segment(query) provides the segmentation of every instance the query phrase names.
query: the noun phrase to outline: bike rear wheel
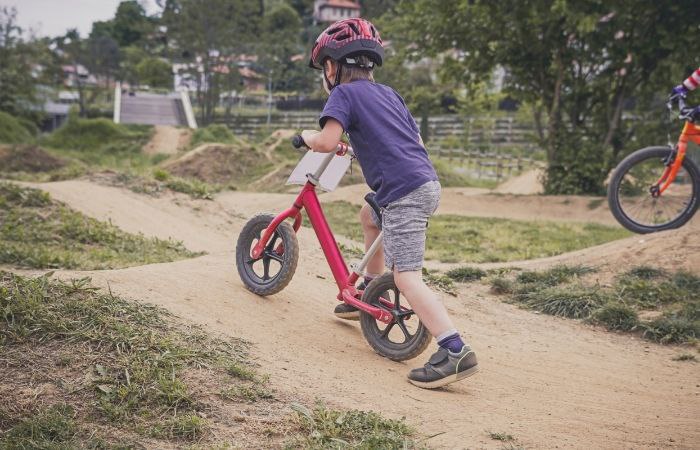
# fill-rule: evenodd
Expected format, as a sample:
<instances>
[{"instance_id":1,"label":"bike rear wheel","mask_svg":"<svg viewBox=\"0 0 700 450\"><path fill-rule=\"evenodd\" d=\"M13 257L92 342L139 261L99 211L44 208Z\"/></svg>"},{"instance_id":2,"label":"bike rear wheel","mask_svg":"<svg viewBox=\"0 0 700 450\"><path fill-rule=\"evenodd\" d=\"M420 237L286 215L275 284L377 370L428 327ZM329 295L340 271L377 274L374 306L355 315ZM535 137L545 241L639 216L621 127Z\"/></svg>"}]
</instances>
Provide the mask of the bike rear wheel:
<instances>
[{"instance_id":1,"label":"bike rear wheel","mask_svg":"<svg viewBox=\"0 0 700 450\"><path fill-rule=\"evenodd\" d=\"M608 189L608 201L611 212L621 225L633 232L643 234L677 228L688 222L694 215L698 207L698 195L700 191L700 171L695 163L686 155L673 183L660 195L653 195L652 189L666 169L665 162L673 150L668 147L649 147L637 151L625 158L613 172Z\"/></svg>"},{"instance_id":2,"label":"bike rear wheel","mask_svg":"<svg viewBox=\"0 0 700 450\"><path fill-rule=\"evenodd\" d=\"M369 314L361 311L360 316L360 323L363 334L368 343L377 353L394 361L402 361L414 358L422 353L430 343L431 336L427 329L412 310L395 285L393 273L387 273L371 281L363 293L362 301L390 312L394 318L392 322L387 324L377 320ZM385 302L381 302L379 298L384 298Z\"/></svg>"}]
</instances>

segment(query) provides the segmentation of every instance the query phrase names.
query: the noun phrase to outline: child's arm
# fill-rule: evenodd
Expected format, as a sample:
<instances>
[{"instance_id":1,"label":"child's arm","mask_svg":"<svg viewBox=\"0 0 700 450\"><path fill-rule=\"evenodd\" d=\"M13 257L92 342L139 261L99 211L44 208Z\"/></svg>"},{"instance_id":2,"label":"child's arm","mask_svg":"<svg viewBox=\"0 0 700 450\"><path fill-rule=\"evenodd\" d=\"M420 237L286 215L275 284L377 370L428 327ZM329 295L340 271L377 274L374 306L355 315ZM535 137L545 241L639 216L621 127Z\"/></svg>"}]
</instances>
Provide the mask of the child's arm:
<instances>
[{"instance_id":1,"label":"child's arm","mask_svg":"<svg viewBox=\"0 0 700 450\"><path fill-rule=\"evenodd\" d=\"M335 151L337 146L340 141L343 131L342 125L336 120L332 118L328 118L325 123L323 128L320 132L312 130L306 130L302 131L301 135L307 146L316 152L327 153Z\"/></svg>"}]
</instances>

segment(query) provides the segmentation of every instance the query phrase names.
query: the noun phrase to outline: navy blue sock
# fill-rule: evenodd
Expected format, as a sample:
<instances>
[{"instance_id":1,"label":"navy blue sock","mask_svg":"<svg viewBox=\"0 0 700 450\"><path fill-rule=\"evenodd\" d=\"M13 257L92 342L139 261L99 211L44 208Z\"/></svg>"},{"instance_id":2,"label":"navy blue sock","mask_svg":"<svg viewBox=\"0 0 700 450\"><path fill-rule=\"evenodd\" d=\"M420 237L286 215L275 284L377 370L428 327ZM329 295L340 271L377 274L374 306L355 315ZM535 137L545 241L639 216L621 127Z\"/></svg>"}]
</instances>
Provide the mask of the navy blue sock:
<instances>
[{"instance_id":1,"label":"navy blue sock","mask_svg":"<svg viewBox=\"0 0 700 450\"><path fill-rule=\"evenodd\" d=\"M447 337L442 339L443 340L438 341L438 345L443 348L447 349L453 353L459 353L465 345L460 336L459 333L454 333Z\"/></svg>"}]
</instances>

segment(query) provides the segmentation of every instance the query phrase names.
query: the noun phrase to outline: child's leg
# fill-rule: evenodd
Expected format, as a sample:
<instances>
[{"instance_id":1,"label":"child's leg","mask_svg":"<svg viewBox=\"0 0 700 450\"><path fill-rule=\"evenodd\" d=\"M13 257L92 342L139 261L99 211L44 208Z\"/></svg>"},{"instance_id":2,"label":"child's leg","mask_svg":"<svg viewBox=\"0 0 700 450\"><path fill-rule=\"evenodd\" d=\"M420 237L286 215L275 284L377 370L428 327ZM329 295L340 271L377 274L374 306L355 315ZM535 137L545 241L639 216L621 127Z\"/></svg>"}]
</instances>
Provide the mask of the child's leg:
<instances>
[{"instance_id":1,"label":"child's leg","mask_svg":"<svg viewBox=\"0 0 700 450\"><path fill-rule=\"evenodd\" d=\"M365 251L367 251L378 236L380 232L380 230L373 220L370 206L365 203L360 212L360 219L364 235ZM381 244L373 256L369 261L365 271L369 278L373 278L381 275L384 271L384 258L383 247Z\"/></svg>"},{"instance_id":2,"label":"child's leg","mask_svg":"<svg viewBox=\"0 0 700 450\"><path fill-rule=\"evenodd\" d=\"M424 283L421 271L407 271L399 272L395 267L394 272L394 279L399 290L405 297L422 322L434 337L439 340L457 332L449 316L445 307L434 292Z\"/></svg>"}]
</instances>

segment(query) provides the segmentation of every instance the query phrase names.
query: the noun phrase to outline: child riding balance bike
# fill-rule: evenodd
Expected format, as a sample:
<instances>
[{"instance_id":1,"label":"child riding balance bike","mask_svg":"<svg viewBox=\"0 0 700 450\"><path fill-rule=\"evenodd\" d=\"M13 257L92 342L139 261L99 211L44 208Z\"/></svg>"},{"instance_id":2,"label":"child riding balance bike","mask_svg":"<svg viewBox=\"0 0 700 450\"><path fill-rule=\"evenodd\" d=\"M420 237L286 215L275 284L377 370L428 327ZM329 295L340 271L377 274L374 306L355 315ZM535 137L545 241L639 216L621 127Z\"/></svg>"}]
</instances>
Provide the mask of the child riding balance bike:
<instances>
[{"instance_id":1,"label":"child riding balance bike","mask_svg":"<svg viewBox=\"0 0 700 450\"><path fill-rule=\"evenodd\" d=\"M469 377L478 371L476 355L463 341L453 324L443 304L422 279L422 272L427 222L439 204L441 187L414 120L401 97L392 88L373 82L373 66L382 64L384 56L381 37L372 23L355 17L335 22L319 35L312 50L310 66L322 71L322 83L329 97L320 118L321 132L306 130L293 143L298 147L305 146L316 152L326 154L314 172L307 175L307 181L292 207L278 215L257 215L245 225L239 237L236 251L238 271L247 288L260 295L271 295L283 289L291 279L297 264L298 246L295 233L301 225L301 208L305 209L329 264L339 291L335 314L340 318L360 321L363 334L370 345L380 355L399 361L415 358L426 349L432 334L440 347L424 366L410 371L407 380L421 388L435 388ZM368 203L360 211L366 254L360 264L350 273L323 214L315 191L326 169L345 153L357 158L372 193L365 197ZM348 134L352 148L339 142L344 132ZM383 275L385 265L392 270ZM355 286L363 274L363 281Z\"/></svg>"}]
</instances>

